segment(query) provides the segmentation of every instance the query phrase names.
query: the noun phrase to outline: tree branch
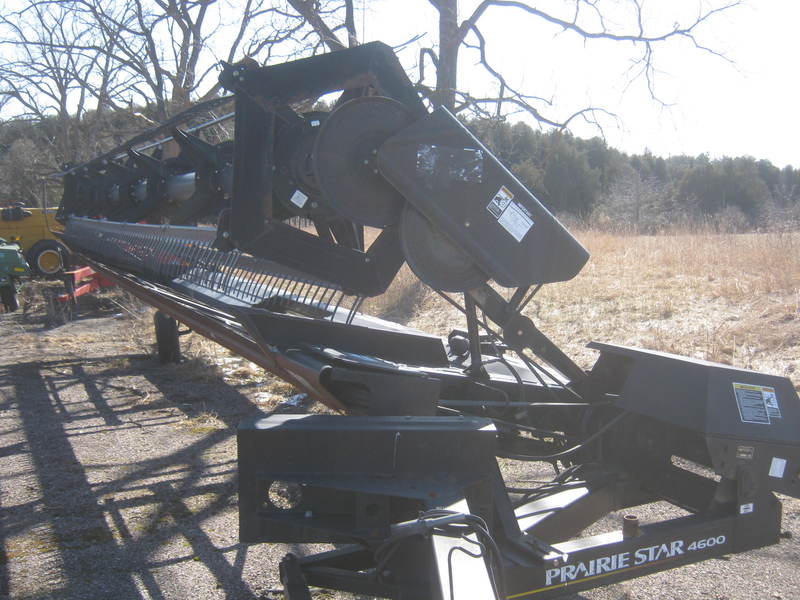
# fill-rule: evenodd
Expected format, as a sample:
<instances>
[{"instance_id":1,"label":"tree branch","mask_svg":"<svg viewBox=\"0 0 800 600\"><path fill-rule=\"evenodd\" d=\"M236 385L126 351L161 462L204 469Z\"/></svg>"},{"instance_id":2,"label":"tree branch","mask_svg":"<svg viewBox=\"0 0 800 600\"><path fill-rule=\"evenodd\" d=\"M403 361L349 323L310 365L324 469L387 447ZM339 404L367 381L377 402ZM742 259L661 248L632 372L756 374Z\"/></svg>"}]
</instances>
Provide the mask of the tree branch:
<instances>
[{"instance_id":1,"label":"tree branch","mask_svg":"<svg viewBox=\"0 0 800 600\"><path fill-rule=\"evenodd\" d=\"M641 0L631 0L635 7L639 30L635 33L625 33L609 31L605 26L605 22L601 20L601 29L594 31L585 28L578 23L579 11L575 11L572 20L568 20L561 18L517 0L483 0L473 12L471 16L462 23L459 29L462 41L471 29L488 9L492 7L501 7L516 8L557 26L566 31L571 31L586 39L603 39L617 41L627 41L637 43L653 43L665 41L671 38L682 37L694 40L694 31L711 17L741 4L741 0L734 0L722 6L702 12L690 25L681 27L677 23L673 29L654 34L645 33L642 18L642 5ZM719 54L710 49L698 44L698 48L714 53ZM595 9L599 10L594 4L590 3Z\"/></svg>"}]
</instances>

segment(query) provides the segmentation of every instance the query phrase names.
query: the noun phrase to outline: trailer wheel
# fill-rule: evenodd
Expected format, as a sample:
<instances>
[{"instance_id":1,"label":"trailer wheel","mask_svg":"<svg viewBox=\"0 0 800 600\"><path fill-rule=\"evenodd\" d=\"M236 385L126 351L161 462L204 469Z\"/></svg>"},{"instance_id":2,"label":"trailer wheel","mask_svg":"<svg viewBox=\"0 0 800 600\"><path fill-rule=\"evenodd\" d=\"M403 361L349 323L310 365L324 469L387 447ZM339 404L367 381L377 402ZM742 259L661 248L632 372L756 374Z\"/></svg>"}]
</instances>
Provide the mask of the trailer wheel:
<instances>
[{"instance_id":1,"label":"trailer wheel","mask_svg":"<svg viewBox=\"0 0 800 600\"><path fill-rule=\"evenodd\" d=\"M69 264L69 250L62 244L56 240L46 239L35 243L29 250L27 254L27 260L29 265L34 272L40 276L45 277L53 277L61 274Z\"/></svg>"},{"instance_id":2,"label":"trailer wheel","mask_svg":"<svg viewBox=\"0 0 800 600\"><path fill-rule=\"evenodd\" d=\"M19 308L15 286L12 284L0 287L0 299L5 308L6 312L14 312Z\"/></svg>"}]
</instances>

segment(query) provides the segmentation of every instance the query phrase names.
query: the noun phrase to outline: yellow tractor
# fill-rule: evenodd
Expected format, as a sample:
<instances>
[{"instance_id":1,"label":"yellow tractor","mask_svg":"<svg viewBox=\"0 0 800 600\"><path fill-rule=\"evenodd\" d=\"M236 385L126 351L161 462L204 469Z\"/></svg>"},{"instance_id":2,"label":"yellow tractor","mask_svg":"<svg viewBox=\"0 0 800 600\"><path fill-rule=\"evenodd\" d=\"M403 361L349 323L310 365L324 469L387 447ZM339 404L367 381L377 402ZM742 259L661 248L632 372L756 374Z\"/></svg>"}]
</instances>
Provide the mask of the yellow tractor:
<instances>
[{"instance_id":1,"label":"yellow tractor","mask_svg":"<svg viewBox=\"0 0 800 600\"><path fill-rule=\"evenodd\" d=\"M56 208L48 209L45 216L45 209L28 207L18 203L0 208L0 237L15 242L19 244L32 271L42 277L53 277L61 274L70 263L70 252L53 234L49 228L59 232L63 227L54 219Z\"/></svg>"}]
</instances>

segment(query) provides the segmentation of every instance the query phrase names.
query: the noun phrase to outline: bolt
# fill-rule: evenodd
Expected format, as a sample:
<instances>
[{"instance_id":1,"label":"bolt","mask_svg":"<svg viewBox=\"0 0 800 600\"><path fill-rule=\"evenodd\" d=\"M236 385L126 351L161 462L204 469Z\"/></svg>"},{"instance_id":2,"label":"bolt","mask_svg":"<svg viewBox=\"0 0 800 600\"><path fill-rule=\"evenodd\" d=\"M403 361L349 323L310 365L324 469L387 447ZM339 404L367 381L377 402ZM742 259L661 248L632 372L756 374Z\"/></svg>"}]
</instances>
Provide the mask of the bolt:
<instances>
[{"instance_id":1,"label":"bolt","mask_svg":"<svg viewBox=\"0 0 800 600\"><path fill-rule=\"evenodd\" d=\"M366 158L363 162L364 165L368 165L369 163L369 162Z\"/></svg>"},{"instance_id":2,"label":"bolt","mask_svg":"<svg viewBox=\"0 0 800 600\"><path fill-rule=\"evenodd\" d=\"M224 239L228 239L230 236L229 232L228 231L224 231L222 234L222 236Z\"/></svg>"},{"instance_id":3,"label":"bolt","mask_svg":"<svg viewBox=\"0 0 800 600\"><path fill-rule=\"evenodd\" d=\"M373 173L377 175L378 174L378 170L377 169L373 169Z\"/></svg>"},{"instance_id":4,"label":"bolt","mask_svg":"<svg viewBox=\"0 0 800 600\"><path fill-rule=\"evenodd\" d=\"M469 226L471 225L469 221L466 221L465 223L465 227L467 228L471 227Z\"/></svg>"}]
</instances>

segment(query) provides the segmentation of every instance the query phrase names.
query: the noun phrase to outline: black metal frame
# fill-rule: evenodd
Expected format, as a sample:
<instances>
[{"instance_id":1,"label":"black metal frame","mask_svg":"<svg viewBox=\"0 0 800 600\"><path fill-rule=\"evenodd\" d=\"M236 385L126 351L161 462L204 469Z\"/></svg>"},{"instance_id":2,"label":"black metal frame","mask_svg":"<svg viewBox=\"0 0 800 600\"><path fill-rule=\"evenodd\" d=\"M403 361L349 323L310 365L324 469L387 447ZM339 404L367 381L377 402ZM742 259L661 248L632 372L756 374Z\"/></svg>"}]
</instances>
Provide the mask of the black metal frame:
<instances>
[{"instance_id":1,"label":"black metal frame","mask_svg":"<svg viewBox=\"0 0 800 600\"><path fill-rule=\"evenodd\" d=\"M480 419L371 417L367 419L318 416L282 416L242 424L239 431L240 535L246 542L344 542L356 538L360 542L309 557L289 557L282 567L287 599L302 598L308 584L388 598L448 600L451 581L465 591L452 598L478 598L475 586L489 588L492 561L502 570L503 592L506 598L547 598L594 587L779 542L781 505L768 489L746 490L739 480L715 479L652 460L635 472L609 462L572 470L580 476L543 490L532 500L512 503L496 463L492 422ZM630 515L617 531L573 540L580 531L610 513L660 500L669 501L692 513L652 525L641 525ZM266 492L277 481L298 486L298 504L289 508L272 505ZM464 529L476 517L487 525L498 555L493 557L488 544L471 546ZM480 554L473 560L452 561L454 550ZM280 463L270 461L267 456L282 456Z\"/></svg>"},{"instance_id":2,"label":"black metal frame","mask_svg":"<svg viewBox=\"0 0 800 600\"><path fill-rule=\"evenodd\" d=\"M231 244L254 255L306 270L311 275L328 278L356 295L375 296L384 292L404 262L395 227L386 228L366 252L358 248L349 248L285 225L273 218L269 196L272 175L275 119L288 117L281 109L294 103L312 101L329 92L340 91L355 93L370 88L376 93L400 101L414 114L421 116L428 113L390 47L378 42L374 42L340 53L325 54L275 66L246 68L227 64L220 78L221 84L236 94L236 139L234 155L234 192L229 215L226 220Z\"/></svg>"}]
</instances>

